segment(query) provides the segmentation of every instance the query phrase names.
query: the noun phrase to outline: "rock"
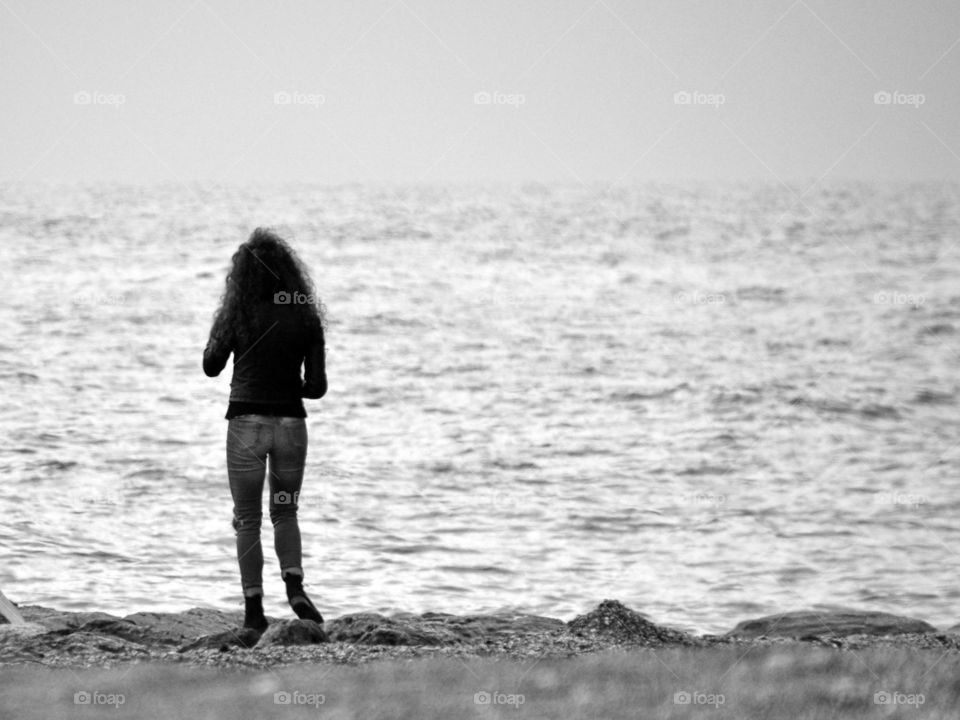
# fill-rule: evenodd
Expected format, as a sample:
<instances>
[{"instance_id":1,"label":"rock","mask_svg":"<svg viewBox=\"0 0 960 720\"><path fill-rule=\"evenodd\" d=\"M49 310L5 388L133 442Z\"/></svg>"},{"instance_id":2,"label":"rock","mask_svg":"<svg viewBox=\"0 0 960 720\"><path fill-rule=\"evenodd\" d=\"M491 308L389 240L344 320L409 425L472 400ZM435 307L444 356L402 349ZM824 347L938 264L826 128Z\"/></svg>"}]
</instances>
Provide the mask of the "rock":
<instances>
[{"instance_id":1,"label":"rock","mask_svg":"<svg viewBox=\"0 0 960 720\"><path fill-rule=\"evenodd\" d=\"M557 619L521 613L458 616L444 613L349 614L320 625L307 620L273 620L265 633L242 628L242 614L197 607L180 613L139 612L122 618L105 613L66 612L31 606L18 607L27 622L22 625L0 624L0 662L41 662L45 664L94 664L172 656L180 661L249 664L270 663L277 653L209 653L237 648L260 649L301 646L310 657L379 657L387 654L413 656L432 652L520 657L578 654L632 644L655 647L704 645L712 643L788 643L794 638L816 639L825 645L847 647L857 643L913 643L960 649L959 626L940 634L924 621L882 613L856 611L839 608L787 613L743 622L725 636L696 638L673 628L661 626L616 600L605 600L593 610L566 623Z\"/></svg>"},{"instance_id":2,"label":"rock","mask_svg":"<svg viewBox=\"0 0 960 720\"><path fill-rule=\"evenodd\" d=\"M639 643L647 645L680 644L693 644L693 638L687 634L680 631L654 624L640 613L628 608L617 600L604 600L596 609L585 615L578 616L568 623L570 633L598 635L620 642Z\"/></svg>"},{"instance_id":3,"label":"rock","mask_svg":"<svg viewBox=\"0 0 960 720\"><path fill-rule=\"evenodd\" d=\"M59 611L39 606L25 606L20 609L26 621L42 624L49 631L62 631L76 629L91 621L116 621L121 619L116 616L101 612L79 612Z\"/></svg>"},{"instance_id":4,"label":"rock","mask_svg":"<svg viewBox=\"0 0 960 720\"><path fill-rule=\"evenodd\" d=\"M178 644L169 634L162 631L155 633L150 625L139 625L131 621L104 613L29 613L35 617L39 617L39 621L27 623L24 627L33 628L42 628L42 632L54 637L61 637L77 633L118 638L127 642L143 646L172 645Z\"/></svg>"},{"instance_id":5,"label":"rock","mask_svg":"<svg viewBox=\"0 0 960 720\"><path fill-rule=\"evenodd\" d=\"M214 649L224 652L234 647L250 649L257 645L262 635L259 631L252 628L235 627L224 631L200 637L178 648L179 653L200 649Z\"/></svg>"},{"instance_id":6,"label":"rock","mask_svg":"<svg viewBox=\"0 0 960 720\"><path fill-rule=\"evenodd\" d=\"M327 632L330 640L336 642L346 642L365 645L448 645L457 644L460 640L454 632L440 628L436 629L425 627L418 616L390 618L376 613L358 613L346 615L326 623Z\"/></svg>"},{"instance_id":7,"label":"rock","mask_svg":"<svg viewBox=\"0 0 960 720\"><path fill-rule=\"evenodd\" d=\"M114 657L122 657L128 659L149 655L149 650L142 645L116 637L89 632L72 630L63 630L50 632L43 628L43 632L31 634L25 633L11 633L0 636L0 660L8 662L65 662L71 664L82 664L89 661L97 662Z\"/></svg>"},{"instance_id":8,"label":"rock","mask_svg":"<svg viewBox=\"0 0 960 720\"><path fill-rule=\"evenodd\" d=\"M754 638L761 637L811 638L822 636L844 637L855 635L886 636L890 635L935 633L936 629L924 621L880 612L849 610L826 610L824 611L794 611L741 622L734 629L727 633L728 637Z\"/></svg>"},{"instance_id":9,"label":"rock","mask_svg":"<svg viewBox=\"0 0 960 720\"><path fill-rule=\"evenodd\" d=\"M174 644L162 636L155 635L150 627L137 624L124 619L104 618L94 618L76 628L75 632L84 632L121 638L126 641L142 645L165 644ZM73 630L60 631L63 632L73 632Z\"/></svg>"},{"instance_id":10,"label":"rock","mask_svg":"<svg viewBox=\"0 0 960 720\"><path fill-rule=\"evenodd\" d=\"M565 625L561 620L526 614L508 614L459 616L441 613L428 612L421 615L409 613L399 613L389 617L375 613L359 613L346 615L326 623L327 632L332 641L368 645L407 646L455 646L467 644L482 644L488 641L537 633L564 633Z\"/></svg>"},{"instance_id":11,"label":"rock","mask_svg":"<svg viewBox=\"0 0 960 720\"><path fill-rule=\"evenodd\" d=\"M27 638L46 633L48 630L44 625L34 622L25 622L21 624L0 624L0 644L22 638Z\"/></svg>"},{"instance_id":12,"label":"rock","mask_svg":"<svg viewBox=\"0 0 960 720\"><path fill-rule=\"evenodd\" d=\"M140 612L125 616L123 620L148 629L151 635L160 641L172 644L180 644L186 640L191 640L205 636L229 631L243 625L243 613L229 613L207 608L193 608L182 613L166 613Z\"/></svg>"},{"instance_id":13,"label":"rock","mask_svg":"<svg viewBox=\"0 0 960 720\"><path fill-rule=\"evenodd\" d=\"M276 622L270 625L259 640L256 647L261 648L275 646L288 646L324 643L329 641L327 634L320 625L311 620L294 619Z\"/></svg>"},{"instance_id":14,"label":"rock","mask_svg":"<svg viewBox=\"0 0 960 720\"><path fill-rule=\"evenodd\" d=\"M76 631L63 636L48 634L35 639L42 650L47 651L55 651L73 656L94 655L105 653L117 654L122 653L145 653L146 649L137 643L131 643L121 638L101 635L94 633Z\"/></svg>"},{"instance_id":15,"label":"rock","mask_svg":"<svg viewBox=\"0 0 960 720\"><path fill-rule=\"evenodd\" d=\"M482 641L499 636L518 635L537 633L563 633L567 626L562 620L524 613L458 616L454 615L428 612L418 618L428 626L442 626L448 628L465 641ZM398 614L395 618L404 617Z\"/></svg>"},{"instance_id":16,"label":"rock","mask_svg":"<svg viewBox=\"0 0 960 720\"><path fill-rule=\"evenodd\" d=\"M48 657L68 657L74 659L115 655L133 656L147 653L153 640L145 629L103 613L58 613L45 615L44 622L28 622L22 625L2 626L11 630L0 631L0 657L7 659L34 659ZM81 624L77 624L90 616L94 617Z\"/></svg>"}]
</instances>

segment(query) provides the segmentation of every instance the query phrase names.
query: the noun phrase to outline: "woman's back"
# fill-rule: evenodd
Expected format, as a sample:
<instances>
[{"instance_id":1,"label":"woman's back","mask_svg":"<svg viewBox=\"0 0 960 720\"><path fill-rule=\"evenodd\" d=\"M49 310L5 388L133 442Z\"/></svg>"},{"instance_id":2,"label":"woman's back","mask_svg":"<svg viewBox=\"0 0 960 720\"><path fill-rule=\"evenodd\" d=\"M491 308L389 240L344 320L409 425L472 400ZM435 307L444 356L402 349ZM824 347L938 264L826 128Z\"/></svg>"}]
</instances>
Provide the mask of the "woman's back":
<instances>
[{"instance_id":1,"label":"woman's back","mask_svg":"<svg viewBox=\"0 0 960 720\"><path fill-rule=\"evenodd\" d=\"M279 403L298 403L303 398L317 398L326 393L326 379L324 369L324 337L322 327L319 323L304 324L304 317L294 305L260 301L254 308L247 337L238 337L234 332L211 340L204 354L204 371L209 376L219 375L232 351L234 355L230 402ZM305 377L301 381L300 368L305 364Z\"/></svg>"}]
</instances>

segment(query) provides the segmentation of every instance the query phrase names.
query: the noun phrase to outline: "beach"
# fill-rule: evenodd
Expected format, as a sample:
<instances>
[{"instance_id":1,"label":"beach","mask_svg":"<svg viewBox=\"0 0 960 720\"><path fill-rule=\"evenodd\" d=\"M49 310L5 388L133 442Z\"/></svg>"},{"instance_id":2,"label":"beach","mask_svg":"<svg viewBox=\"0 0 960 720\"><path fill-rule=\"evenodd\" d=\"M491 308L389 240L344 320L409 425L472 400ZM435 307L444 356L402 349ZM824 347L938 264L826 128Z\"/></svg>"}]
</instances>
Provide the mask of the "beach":
<instances>
[{"instance_id":1,"label":"beach","mask_svg":"<svg viewBox=\"0 0 960 720\"><path fill-rule=\"evenodd\" d=\"M494 710L522 717L636 717L652 711L659 717L692 717L709 709L712 717L832 717L840 711L843 717L893 717L890 712L912 711L911 717L942 717L960 699L954 678L960 667L960 629L937 630L922 620L858 611L802 612L744 621L724 635L695 636L659 625L619 602L609 600L568 621L529 615L353 614L326 621L323 629L308 621L274 619L262 638L240 629L241 616L198 607L181 613L137 613L121 619L102 613L72 613L34 606L20 606L25 625L0 625L0 706L16 718L109 717L297 717L319 712L337 717L480 717Z\"/></svg>"}]
</instances>

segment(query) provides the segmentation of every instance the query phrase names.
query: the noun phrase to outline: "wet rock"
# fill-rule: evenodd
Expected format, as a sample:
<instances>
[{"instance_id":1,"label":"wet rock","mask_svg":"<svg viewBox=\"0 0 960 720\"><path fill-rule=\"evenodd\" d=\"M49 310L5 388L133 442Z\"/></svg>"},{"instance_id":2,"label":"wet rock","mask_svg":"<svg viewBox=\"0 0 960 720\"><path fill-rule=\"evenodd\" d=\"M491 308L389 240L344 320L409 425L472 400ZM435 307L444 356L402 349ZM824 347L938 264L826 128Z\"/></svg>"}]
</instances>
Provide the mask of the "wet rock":
<instances>
[{"instance_id":1,"label":"wet rock","mask_svg":"<svg viewBox=\"0 0 960 720\"><path fill-rule=\"evenodd\" d=\"M694 640L690 635L674 629L657 625L638 612L628 608L617 600L604 600L596 609L584 615L578 616L568 623L569 632L576 634L600 636L617 642L628 643L638 643L646 645L693 644Z\"/></svg>"},{"instance_id":2,"label":"wet rock","mask_svg":"<svg viewBox=\"0 0 960 720\"><path fill-rule=\"evenodd\" d=\"M276 646L286 646L305 645L322 643L330 641L327 634L321 626L312 620L295 619L276 622L270 625L259 640L256 647L261 648Z\"/></svg>"},{"instance_id":3,"label":"wet rock","mask_svg":"<svg viewBox=\"0 0 960 720\"><path fill-rule=\"evenodd\" d=\"M880 612L849 610L833 610L829 611L795 611L743 621L726 635L731 637L752 638L762 637L813 638L822 636L843 637L857 635L880 636L935 633L936 629L924 621Z\"/></svg>"}]
</instances>

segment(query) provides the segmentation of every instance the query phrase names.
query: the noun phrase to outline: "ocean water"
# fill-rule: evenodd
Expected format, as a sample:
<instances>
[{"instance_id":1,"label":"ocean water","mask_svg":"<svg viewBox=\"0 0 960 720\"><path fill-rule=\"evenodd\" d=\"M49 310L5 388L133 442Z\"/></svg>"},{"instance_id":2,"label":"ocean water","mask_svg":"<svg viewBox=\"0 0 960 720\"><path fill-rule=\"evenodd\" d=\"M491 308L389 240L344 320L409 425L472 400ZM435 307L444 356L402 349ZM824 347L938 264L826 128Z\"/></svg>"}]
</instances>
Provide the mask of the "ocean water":
<instances>
[{"instance_id":1,"label":"ocean water","mask_svg":"<svg viewBox=\"0 0 960 720\"><path fill-rule=\"evenodd\" d=\"M241 606L224 452L229 370L214 380L202 375L201 355L231 253L256 225L273 225L308 262L328 312L328 397L307 403L310 446L300 510L308 588L327 617L355 611L529 611L568 619L606 598L617 598L660 622L702 632L721 632L747 617L805 607L842 606L910 613L942 626L955 623L960 580L960 415L958 409L960 218L956 185L836 184L811 190L759 184L643 185L611 188L564 185L422 187L19 185L2 186L0 352L0 468L0 588L16 602L112 612ZM268 522L264 530L267 613L287 615Z\"/></svg>"}]
</instances>

